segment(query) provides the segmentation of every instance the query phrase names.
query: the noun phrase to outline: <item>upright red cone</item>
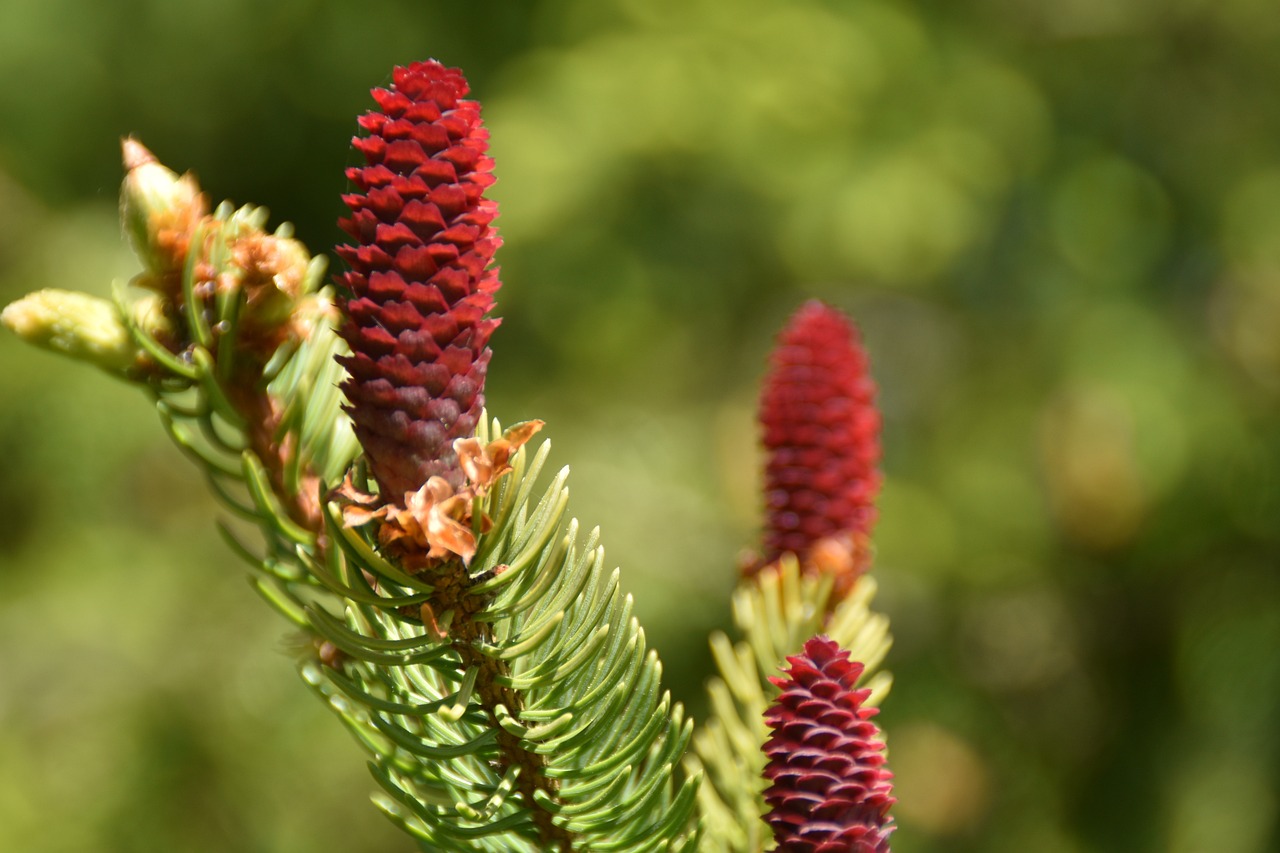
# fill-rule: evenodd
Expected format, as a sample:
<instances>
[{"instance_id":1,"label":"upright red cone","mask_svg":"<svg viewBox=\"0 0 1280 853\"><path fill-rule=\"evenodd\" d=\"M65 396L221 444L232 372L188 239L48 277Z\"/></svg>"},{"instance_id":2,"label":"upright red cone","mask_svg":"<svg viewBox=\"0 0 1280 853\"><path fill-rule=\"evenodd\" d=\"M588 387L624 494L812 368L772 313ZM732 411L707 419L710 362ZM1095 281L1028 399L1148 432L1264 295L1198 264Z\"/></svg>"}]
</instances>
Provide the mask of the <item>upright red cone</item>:
<instances>
[{"instance_id":1,"label":"upright red cone","mask_svg":"<svg viewBox=\"0 0 1280 853\"><path fill-rule=\"evenodd\" d=\"M764 565L772 562L784 553L794 553L808 571L829 571L837 575L836 597L841 596L870 564L869 536L876 517L874 503L881 480L878 470L880 417L875 405L875 386L868 373L868 360L851 323L837 310L816 300L803 305L784 328L771 355L759 408L767 456L765 476L766 514Z\"/></svg>"},{"instance_id":2,"label":"upright red cone","mask_svg":"<svg viewBox=\"0 0 1280 853\"><path fill-rule=\"evenodd\" d=\"M352 214L338 223L356 242L336 248L351 270L338 278L347 291L341 332L353 354L340 360L351 376L343 383L355 429L383 499L403 506L405 493L416 491L432 476L442 476L456 489L464 480L452 443L474 433L484 404L483 387L491 353L487 342L500 321L487 316L500 283L492 259L501 241L492 225L498 207L483 195L494 179L478 102L464 99L469 89L462 74L433 60L395 69L391 88L371 91L379 108L358 119L366 134L352 141L367 162L346 172L357 191L343 197Z\"/></svg>"},{"instance_id":3,"label":"upright red cone","mask_svg":"<svg viewBox=\"0 0 1280 853\"><path fill-rule=\"evenodd\" d=\"M783 691L764 716L772 734L763 749L769 760L764 773L770 785L763 796L771 811L766 815L781 853L887 853L894 822L887 812L895 801L878 728L870 719L878 710L864 705L870 690L854 688L864 666L848 659L850 654L824 635L807 640L802 655L790 656L787 676L769 679Z\"/></svg>"}]
</instances>

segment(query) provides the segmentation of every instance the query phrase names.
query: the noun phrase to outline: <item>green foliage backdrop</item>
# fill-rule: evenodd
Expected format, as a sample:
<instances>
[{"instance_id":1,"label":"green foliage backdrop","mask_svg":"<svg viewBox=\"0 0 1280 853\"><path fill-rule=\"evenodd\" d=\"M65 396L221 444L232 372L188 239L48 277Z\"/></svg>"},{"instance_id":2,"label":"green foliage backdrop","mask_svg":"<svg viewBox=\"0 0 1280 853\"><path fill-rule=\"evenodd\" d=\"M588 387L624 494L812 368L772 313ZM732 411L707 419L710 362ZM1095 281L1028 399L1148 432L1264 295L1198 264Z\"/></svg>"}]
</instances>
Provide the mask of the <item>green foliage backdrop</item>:
<instances>
[{"instance_id":1,"label":"green foliage backdrop","mask_svg":"<svg viewBox=\"0 0 1280 853\"><path fill-rule=\"evenodd\" d=\"M0 303L48 285L103 294L135 268L116 224L117 137L133 132L174 169L192 168L213 197L265 204L317 253L334 243L354 118L394 64L431 56L466 69L492 132L505 249L489 409L507 422L544 417L559 460L574 466L572 513L602 527L677 696L701 716L707 629L728 624L735 552L757 536L753 400L769 339L799 300L816 294L854 313L868 340L885 410L886 484L878 533L879 608L893 618L895 687L883 714L898 784L896 851L1264 851L1280 843L1280 210L1280 16L1254 0L883 2L855 0L546 0L522 3L21 0L0 4ZM356 747L295 678L289 640L218 541L201 485L131 390L2 336L0 356L0 848L39 851L383 851L406 843L367 803L369 784Z\"/></svg>"}]
</instances>

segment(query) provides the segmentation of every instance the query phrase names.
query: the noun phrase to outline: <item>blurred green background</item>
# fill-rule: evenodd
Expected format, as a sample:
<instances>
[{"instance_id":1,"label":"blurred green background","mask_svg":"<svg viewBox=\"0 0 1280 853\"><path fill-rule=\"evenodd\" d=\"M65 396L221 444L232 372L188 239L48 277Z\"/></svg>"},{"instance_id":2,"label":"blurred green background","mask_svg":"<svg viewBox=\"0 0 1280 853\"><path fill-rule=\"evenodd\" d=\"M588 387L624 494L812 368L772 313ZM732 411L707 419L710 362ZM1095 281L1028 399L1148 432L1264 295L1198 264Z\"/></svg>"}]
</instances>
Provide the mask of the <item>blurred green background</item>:
<instances>
[{"instance_id":1,"label":"blurred green background","mask_svg":"<svg viewBox=\"0 0 1280 853\"><path fill-rule=\"evenodd\" d=\"M759 510L754 398L770 338L800 301L816 295L852 312L863 328L882 393L886 479L877 534L881 608L893 618L895 687L883 710L898 784L896 851L1149 851L1245 853L1280 849L1280 230L1280 16L1267 0L920 0L557 0L471 3L310 0L8 0L0 5L0 303L46 285L102 293L137 270L115 223L119 135L135 133L173 168L194 170L212 197L265 204L318 253L334 244L354 119L395 64L432 56L467 71L492 133L506 248L489 407L506 421L545 417L557 462L572 465L575 513L602 530L678 696L701 714L707 630L726 624L737 551L756 542ZM360 752L294 675L287 636L216 539L200 479L167 443L139 393L2 335L0 354L0 849L34 851L388 851L410 847L371 807Z\"/></svg>"}]
</instances>

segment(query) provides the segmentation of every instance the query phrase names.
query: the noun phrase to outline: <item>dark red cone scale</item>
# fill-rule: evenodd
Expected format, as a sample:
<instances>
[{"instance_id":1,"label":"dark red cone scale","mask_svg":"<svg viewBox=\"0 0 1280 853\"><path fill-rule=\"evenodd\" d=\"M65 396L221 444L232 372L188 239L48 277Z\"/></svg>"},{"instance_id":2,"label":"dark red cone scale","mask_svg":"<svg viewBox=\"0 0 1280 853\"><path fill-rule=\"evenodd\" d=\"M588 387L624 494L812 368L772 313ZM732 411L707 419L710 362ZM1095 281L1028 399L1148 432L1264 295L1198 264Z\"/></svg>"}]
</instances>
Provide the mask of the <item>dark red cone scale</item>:
<instances>
[{"instance_id":1,"label":"dark red cone scale","mask_svg":"<svg viewBox=\"0 0 1280 853\"><path fill-rule=\"evenodd\" d=\"M353 354L340 360L350 374L343 386L356 432L383 497L397 504L436 474L459 486L462 482L452 441L474 434L484 403L483 388L491 353L487 341L500 320L488 317L500 282L492 260L500 241L492 224L498 207L483 194L494 180L478 103L464 98L469 89L461 73L432 60L394 69L392 87L371 92L380 109L363 115L358 122L367 135L352 140L366 163L346 171L355 191L343 197L352 214L338 223L356 242L336 248L351 270L338 278L346 293L342 334Z\"/></svg>"},{"instance_id":2,"label":"dark red cone scale","mask_svg":"<svg viewBox=\"0 0 1280 853\"><path fill-rule=\"evenodd\" d=\"M864 667L849 660L849 654L824 635L807 640L803 654L788 657L787 677L770 678L782 692L764 716L773 733L763 748L768 761L764 775L770 784L764 795L770 810L766 818L782 853L882 853L889 850L888 838L894 827L888 813L894 800L879 730L870 719L878 710L863 705L871 691L853 688Z\"/></svg>"},{"instance_id":3,"label":"dark red cone scale","mask_svg":"<svg viewBox=\"0 0 1280 853\"><path fill-rule=\"evenodd\" d=\"M781 333L771 356L761 399L760 416L766 453L765 489L767 518L764 542L766 563L789 551L806 562L814 545L826 538L846 535L866 539L876 518L874 501L879 489L880 418L874 402L875 386L868 374L868 360L851 323L837 310L818 301L809 301L798 310Z\"/></svg>"}]
</instances>

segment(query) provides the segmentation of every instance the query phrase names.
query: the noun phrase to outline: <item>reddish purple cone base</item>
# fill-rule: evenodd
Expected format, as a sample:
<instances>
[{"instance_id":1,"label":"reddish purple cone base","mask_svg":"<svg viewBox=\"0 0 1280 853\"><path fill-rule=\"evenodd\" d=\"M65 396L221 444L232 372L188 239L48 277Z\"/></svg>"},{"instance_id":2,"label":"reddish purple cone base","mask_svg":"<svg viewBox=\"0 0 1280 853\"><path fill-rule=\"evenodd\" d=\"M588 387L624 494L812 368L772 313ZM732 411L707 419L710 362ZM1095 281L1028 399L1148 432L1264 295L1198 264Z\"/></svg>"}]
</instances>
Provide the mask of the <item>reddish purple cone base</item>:
<instances>
[{"instance_id":1,"label":"reddish purple cone base","mask_svg":"<svg viewBox=\"0 0 1280 853\"><path fill-rule=\"evenodd\" d=\"M482 196L494 180L478 102L463 99L469 88L460 72L430 60L395 69L392 87L371 92L381 110L362 115L358 123L368 135L352 141L367 163L346 172L357 191L343 197L352 214L338 223L357 243L336 248L351 270L338 278L349 294L343 306L346 320L340 331L353 353L341 360L351 376L343 385L356 432L384 499L397 503L437 474L459 487L461 476L451 442L474 434L484 403L483 388L490 356L488 339L500 320L488 317L499 282L497 269L490 266L500 241L492 225L497 205Z\"/></svg>"},{"instance_id":2,"label":"reddish purple cone base","mask_svg":"<svg viewBox=\"0 0 1280 853\"><path fill-rule=\"evenodd\" d=\"M851 324L839 311L815 300L801 306L780 334L770 362L761 399L760 417L767 456L765 484L767 518L764 543L766 564L787 552L796 554L803 563L810 557L811 549L824 538L846 536L866 540L877 517L874 502L881 481L878 470L880 417L874 403L875 387L868 373L868 361Z\"/></svg>"},{"instance_id":3,"label":"reddish purple cone base","mask_svg":"<svg viewBox=\"0 0 1280 853\"><path fill-rule=\"evenodd\" d=\"M764 775L771 784L764 796L770 811L766 818L783 853L880 853L890 850L888 839L894 827L887 811L895 801L878 728L870 719L878 709L862 706L871 691L853 688L864 667L849 660L849 654L826 636L818 636L806 642L803 655L790 656L787 677L770 678L783 691L764 716L773 733L763 748L769 760Z\"/></svg>"}]
</instances>

